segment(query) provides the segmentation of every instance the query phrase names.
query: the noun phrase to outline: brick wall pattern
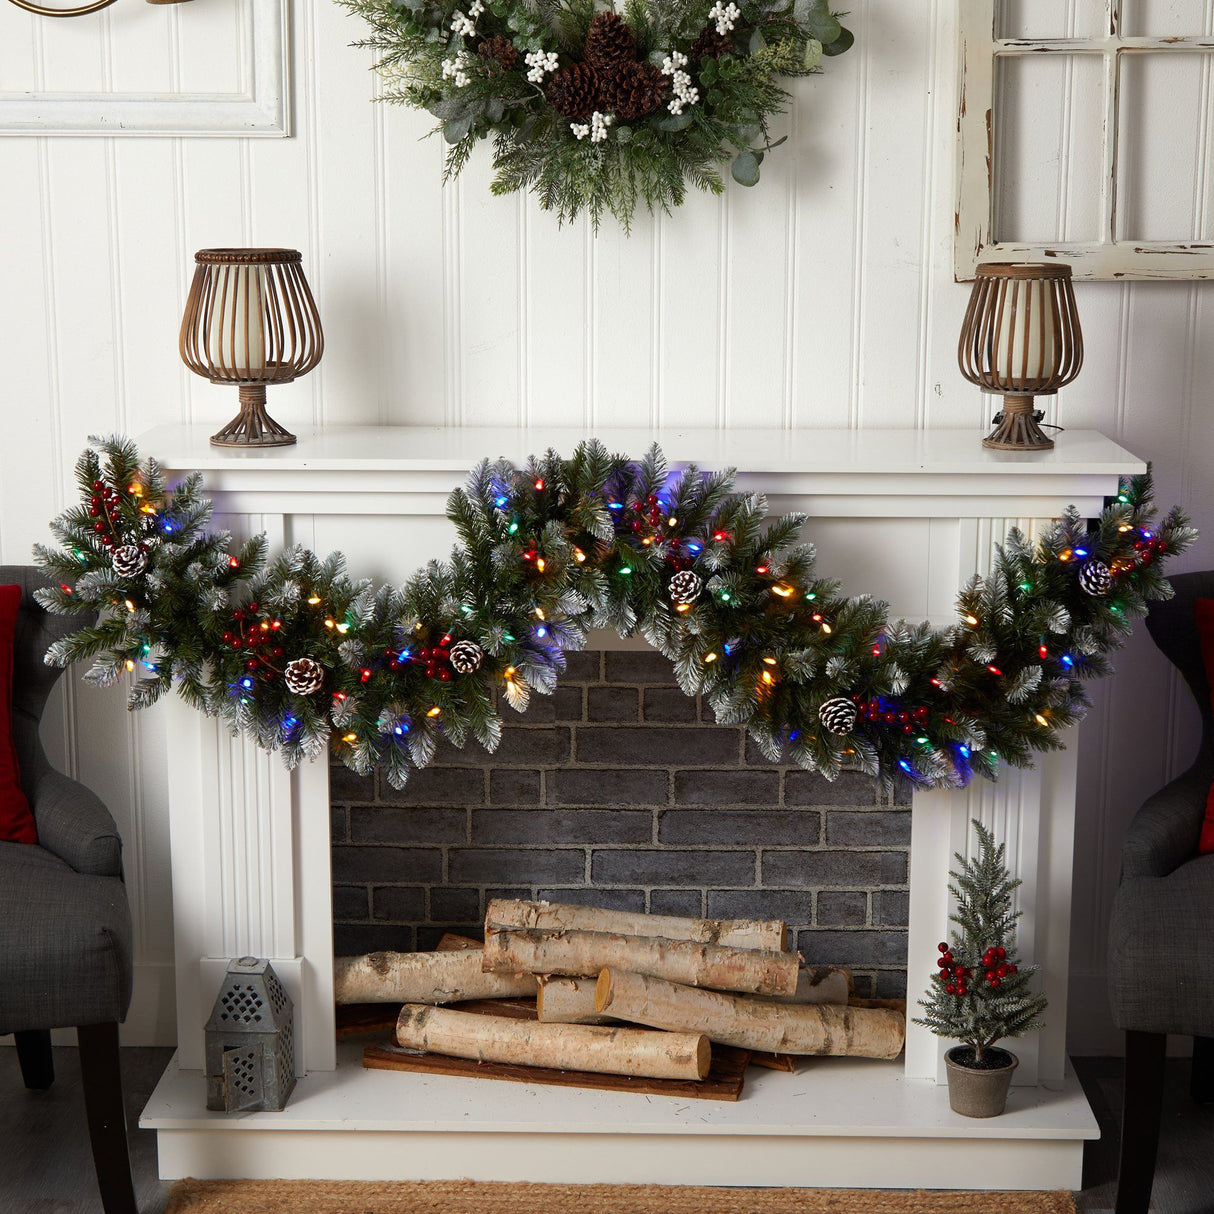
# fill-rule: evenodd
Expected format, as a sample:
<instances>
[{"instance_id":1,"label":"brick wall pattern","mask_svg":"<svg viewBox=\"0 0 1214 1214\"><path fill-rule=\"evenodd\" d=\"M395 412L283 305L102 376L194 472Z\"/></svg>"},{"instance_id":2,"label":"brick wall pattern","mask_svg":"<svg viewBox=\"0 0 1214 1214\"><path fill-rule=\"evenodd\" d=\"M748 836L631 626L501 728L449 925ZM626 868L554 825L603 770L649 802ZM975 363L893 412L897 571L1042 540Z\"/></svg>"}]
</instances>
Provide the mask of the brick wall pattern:
<instances>
[{"instance_id":1,"label":"brick wall pattern","mask_svg":"<svg viewBox=\"0 0 1214 1214\"><path fill-rule=\"evenodd\" d=\"M473 743L463 750L441 745L434 762L400 791L336 765L331 772L335 944L338 954L431 947L445 930L479 935L487 899L497 896L545 898L680 915L783 918L808 963L849 965L857 976L857 993L897 996L905 994L910 805L880 802L872 779L849 773L832 783L817 774L768 762L739 727L719 727L708 708L679 691L668 662L655 652L594 651L570 655L569 669L553 697L534 697L526 715L505 708L502 742L493 755Z\"/></svg>"}]
</instances>

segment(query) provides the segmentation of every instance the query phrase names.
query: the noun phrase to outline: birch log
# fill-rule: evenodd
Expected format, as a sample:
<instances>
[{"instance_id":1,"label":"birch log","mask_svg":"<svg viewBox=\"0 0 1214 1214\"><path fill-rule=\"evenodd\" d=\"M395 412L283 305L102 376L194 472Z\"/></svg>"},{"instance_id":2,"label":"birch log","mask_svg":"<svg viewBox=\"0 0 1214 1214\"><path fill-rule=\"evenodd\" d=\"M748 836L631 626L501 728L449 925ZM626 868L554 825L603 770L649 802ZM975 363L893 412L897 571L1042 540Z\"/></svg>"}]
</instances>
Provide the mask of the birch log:
<instances>
[{"instance_id":1,"label":"birch log","mask_svg":"<svg viewBox=\"0 0 1214 1214\"><path fill-rule=\"evenodd\" d=\"M784 1004L848 1004L851 987L850 975L846 970L802 967L799 972L796 990L793 994L781 996L755 996Z\"/></svg>"},{"instance_id":2,"label":"birch log","mask_svg":"<svg viewBox=\"0 0 1214 1214\"><path fill-rule=\"evenodd\" d=\"M541 901L494 899L487 906L486 931L495 928L531 928L550 931L575 930L692 941L729 947L785 951L788 946L788 929L783 921L725 920L658 915Z\"/></svg>"},{"instance_id":3,"label":"birch log","mask_svg":"<svg viewBox=\"0 0 1214 1214\"><path fill-rule=\"evenodd\" d=\"M607 969L600 974L596 990L596 1010L619 1019L673 1031L703 1033L715 1042L770 1053L853 1056L892 1059L902 1051L905 1037L905 1018L892 1010L852 1008L843 1006L774 1004L696 989L647 976Z\"/></svg>"},{"instance_id":4,"label":"birch log","mask_svg":"<svg viewBox=\"0 0 1214 1214\"><path fill-rule=\"evenodd\" d=\"M650 975L689 985L760 994L786 995L796 991L800 956L795 952L728 948L713 944L575 930L554 932L534 929L496 929L487 931L482 963L486 971L582 977L609 968Z\"/></svg>"},{"instance_id":5,"label":"birch log","mask_svg":"<svg viewBox=\"0 0 1214 1214\"><path fill-rule=\"evenodd\" d=\"M481 1061L669 1079L700 1080L707 1075L711 1061L711 1044L706 1036L696 1033L666 1033L633 1028L541 1023L534 1021L509 1019L423 1005L404 1005L395 1030L398 1044L404 1047Z\"/></svg>"},{"instance_id":6,"label":"birch log","mask_svg":"<svg viewBox=\"0 0 1214 1214\"><path fill-rule=\"evenodd\" d=\"M600 1024L612 1018L597 1013L595 1007L596 978L551 977L540 979L537 995L537 1014L539 1021L546 1023L587 1024Z\"/></svg>"},{"instance_id":7,"label":"birch log","mask_svg":"<svg viewBox=\"0 0 1214 1214\"><path fill-rule=\"evenodd\" d=\"M336 958L334 964L335 1000L338 1005L376 1002L441 1004L487 998L530 997L536 994L536 979L528 973L484 973L482 965L482 952L478 949L411 953L383 952Z\"/></svg>"}]
</instances>

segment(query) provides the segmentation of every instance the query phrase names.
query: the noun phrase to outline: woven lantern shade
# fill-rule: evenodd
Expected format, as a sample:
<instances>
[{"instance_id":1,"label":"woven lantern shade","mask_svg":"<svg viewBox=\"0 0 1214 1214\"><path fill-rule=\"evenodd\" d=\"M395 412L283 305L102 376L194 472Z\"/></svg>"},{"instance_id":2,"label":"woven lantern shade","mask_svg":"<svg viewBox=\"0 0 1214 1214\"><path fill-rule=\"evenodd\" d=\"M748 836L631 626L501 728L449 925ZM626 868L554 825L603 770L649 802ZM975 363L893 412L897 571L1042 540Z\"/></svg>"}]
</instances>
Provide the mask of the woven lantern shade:
<instances>
[{"instance_id":1,"label":"woven lantern shade","mask_svg":"<svg viewBox=\"0 0 1214 1214\"><path fill-rule=\"evenodd\" d=\"M990 263L978 266L957 350L960 368L965 378L988 392L1004 395L1003 411L983 446L1006 450L1050 449L1054 444L1041 429L1033 408L1035 396L1053 394L1076 377L1083 362L1083 340L1068 265Z\"/></svg>"},{"instance_id":2,"label":"woven lantern shade","mask_svg":"<svg viewBox=\"0 0 1214 1214\"><path fill-rule=\"evenodd\" d=\"M301 266L301 253L285 249L208 249L195 254L196 268L183 316L179 344L182 359L189 368L214 383L238 385L241 413L210 439L213 445L231 447L290 445L297 439L269 417L265 410L266 385L289 382L315 368L325 348L319 314Z\"/></svg>"}]
</instances>

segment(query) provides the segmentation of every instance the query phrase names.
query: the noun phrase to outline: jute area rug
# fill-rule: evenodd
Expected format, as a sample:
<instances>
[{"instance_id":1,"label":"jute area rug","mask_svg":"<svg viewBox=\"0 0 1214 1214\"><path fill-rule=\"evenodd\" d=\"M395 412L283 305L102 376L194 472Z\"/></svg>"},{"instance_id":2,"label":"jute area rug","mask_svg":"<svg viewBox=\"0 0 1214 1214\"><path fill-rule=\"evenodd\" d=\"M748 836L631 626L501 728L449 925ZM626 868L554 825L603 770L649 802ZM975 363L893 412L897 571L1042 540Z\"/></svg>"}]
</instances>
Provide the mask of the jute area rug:
<instances>
[{"instance_id":1,"label":"jute area rug","mask_svg":"<svg viewBox=\"0 0 1214 1214\"><path fill-rule=\"evenodd\" d=\"M186 1179L173 1186L165 1214L570 1214L776 1214L1076 1214L1070 1192L991 1192L840 1190L785 1188L752 1189L645 1185L574 1185L461 1182L379 1182L198 1180Z\"/></svg>"}]
</instances>

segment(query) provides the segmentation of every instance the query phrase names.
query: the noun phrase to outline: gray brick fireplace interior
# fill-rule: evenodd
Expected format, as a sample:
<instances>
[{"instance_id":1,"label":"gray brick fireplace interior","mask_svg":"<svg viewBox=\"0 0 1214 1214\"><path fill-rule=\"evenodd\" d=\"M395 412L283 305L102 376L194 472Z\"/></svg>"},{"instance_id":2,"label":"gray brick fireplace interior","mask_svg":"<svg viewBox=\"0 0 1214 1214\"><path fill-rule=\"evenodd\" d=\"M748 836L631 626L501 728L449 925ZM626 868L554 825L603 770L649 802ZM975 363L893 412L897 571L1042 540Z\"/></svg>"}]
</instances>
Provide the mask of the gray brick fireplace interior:
<instances>
[{"instance_id":1,"label":"gray brick fireplace interior","mask_svg":"<svg viewBox=\"0 0 1214 1214\"><path fill-rule=\"evenodd\" d=\"M403 792L336 766L331 772L333 896L336 953L432 947L443 932L479 933L487 897L538 897L663 913L733 917L784 918L808 964L843 964L854 970L858 993L897 997L906 993L910 805L878 800L873 780L853 773L831 783L819 775L768 762L739 727L716 725L711 708L683 695L665 658L650 651L591 651L570 655L568 670L553 697L536 696L525 716L503 707L503 741L493 755L473 743L462 751L443 745L433 765L415 774Z\"/></svg>"}]
</instances>

